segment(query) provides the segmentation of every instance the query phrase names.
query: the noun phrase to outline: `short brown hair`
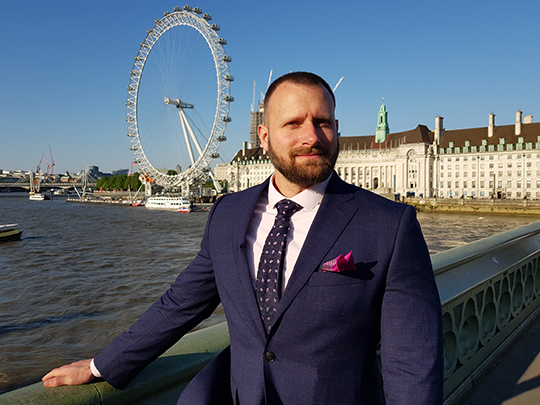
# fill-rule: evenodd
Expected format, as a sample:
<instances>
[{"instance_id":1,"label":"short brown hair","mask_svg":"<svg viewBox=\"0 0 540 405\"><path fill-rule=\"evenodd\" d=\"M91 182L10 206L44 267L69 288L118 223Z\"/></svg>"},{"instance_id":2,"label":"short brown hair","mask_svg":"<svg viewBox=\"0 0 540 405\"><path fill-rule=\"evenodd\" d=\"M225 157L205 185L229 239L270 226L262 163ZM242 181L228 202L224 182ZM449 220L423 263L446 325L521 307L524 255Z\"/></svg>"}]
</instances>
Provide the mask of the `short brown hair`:
<instances>
[{"instance_id":1,"label":"short brown hair","mask_svg":"<svg viewBox=\"0 0 540 405\"><path fill-rule=\"evenodd\" d=\"M264 110L266 115L266 113L269 101L272 95L275 91L282 83L289 82L300 85L311 86L316 86L321 85L327 89L332 98L335 111L335 106L336 102L334 94L332 90L326 81L319 76L313 73L300 71L302 72L292 72L281 76L272 83L269 87L266 93L264 101Z\"/></svg>"}]
</instances>

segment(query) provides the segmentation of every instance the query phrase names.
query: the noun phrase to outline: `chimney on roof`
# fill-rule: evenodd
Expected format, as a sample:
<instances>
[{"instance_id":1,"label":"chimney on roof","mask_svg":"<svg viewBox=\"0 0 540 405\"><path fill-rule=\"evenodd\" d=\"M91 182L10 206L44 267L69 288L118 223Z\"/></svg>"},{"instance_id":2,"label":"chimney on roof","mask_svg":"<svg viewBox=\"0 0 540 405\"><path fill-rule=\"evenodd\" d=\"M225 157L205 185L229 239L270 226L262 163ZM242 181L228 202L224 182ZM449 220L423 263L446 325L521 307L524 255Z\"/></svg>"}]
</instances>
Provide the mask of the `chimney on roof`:
<instances>
[{"instance_id":1,"label":"chimney on roof","mask_svg":"<svg viewBox=\"0 0 540 405\"><path fill-rule=\"evenodd\" d=\"M495 115L494 113L490 113L489 116L488 135L488 137L492 137L494 132L495 122Z\"/></svg>"},{"instance_id":2,"label":"chimney on roof","mask_svg":"<svg viewBox=\"0 0 540 405\"><path fill-rule=\"evenodd\" d=\"M533 123L533 116L531 115L526 115L525 117L524 115L524 119L523 123L525 124L528 124Z\"/></svg>"},{"instance_id":3,"label":"chimney on roof","mask_svg":"<svg viewBox=\"0 0 540 405\"><path fill-rule=\"evenodd\" d=\"M242 149L243 155L243 156L247 156L246 155L247 142L245 141L244 140Z\"/></svg>"},{"instance_id":4,"label":"chimney on roof","mask_svg":"<svg viewBox=\"0 0 540 405\"><path fill-rule=\"evenodd\" d=\"M434 143L437 145L439 145L442 138L444 132L443 121L444 118L436 115L435 120Z\"/></svg>"},{"instance_id":5,"label":"chimney on roof","mask_svg":"<svg viewBox=\"0 0 540 405\"><path fill-rule=\"evenodd\" d=\"M521 135L522 117L522 111L518 110L517 109L516 113L515 134L516 136Z\"/></svg>"}]
</instances>

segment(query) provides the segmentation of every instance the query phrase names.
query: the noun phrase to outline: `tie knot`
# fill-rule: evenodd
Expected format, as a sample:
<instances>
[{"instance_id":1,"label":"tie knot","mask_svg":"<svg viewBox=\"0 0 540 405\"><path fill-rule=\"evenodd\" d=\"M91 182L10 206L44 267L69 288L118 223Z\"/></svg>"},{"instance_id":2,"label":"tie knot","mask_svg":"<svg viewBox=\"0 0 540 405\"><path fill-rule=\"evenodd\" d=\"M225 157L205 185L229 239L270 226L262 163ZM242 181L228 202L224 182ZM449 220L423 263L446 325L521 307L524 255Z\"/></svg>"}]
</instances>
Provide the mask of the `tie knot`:
<instances>
[{"instance_id":1,"label":"tie knot","mask_svg":"<svg viewBox=\"0 0 540 405\"><path fill-rule=\"evenodd\" d=\"M291 200L285 199L280 201L276 204L276 208L278 212L278 216L286 217L289 218L295 213L301 209L302 209L302 206Z\"/></svg>"}]
</instances>

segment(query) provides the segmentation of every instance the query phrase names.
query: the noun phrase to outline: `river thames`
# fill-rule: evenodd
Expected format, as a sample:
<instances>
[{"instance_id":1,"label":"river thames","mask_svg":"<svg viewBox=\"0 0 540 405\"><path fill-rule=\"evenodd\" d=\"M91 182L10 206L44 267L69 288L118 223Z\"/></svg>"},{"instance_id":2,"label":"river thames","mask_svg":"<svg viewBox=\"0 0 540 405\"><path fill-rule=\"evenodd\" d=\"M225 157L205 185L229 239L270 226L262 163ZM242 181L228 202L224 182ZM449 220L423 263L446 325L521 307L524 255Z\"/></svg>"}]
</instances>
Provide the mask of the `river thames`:
<instances>
[{"instance_id":1,"label":"river thames","mask_svg":"<svg viewBox=\"0 0 540 405\"><path fill-rule=\"evenodd\" d=\"M67 203L64 198L56 198L52 201L30 201L25 193L0 193L0 224L18 223L23 233L21 242L0 243L0 393L37 381L51 369L73 361L92 357L115 336L124 331L162 294L197 253L208 212L179 213L116 205ZM418 217L431 253L436 253L540 220L539 216L509 216L481 214L418 213ZM219 310L200 327L225 320L223 313Z\"/></svg>"}]
</instances>

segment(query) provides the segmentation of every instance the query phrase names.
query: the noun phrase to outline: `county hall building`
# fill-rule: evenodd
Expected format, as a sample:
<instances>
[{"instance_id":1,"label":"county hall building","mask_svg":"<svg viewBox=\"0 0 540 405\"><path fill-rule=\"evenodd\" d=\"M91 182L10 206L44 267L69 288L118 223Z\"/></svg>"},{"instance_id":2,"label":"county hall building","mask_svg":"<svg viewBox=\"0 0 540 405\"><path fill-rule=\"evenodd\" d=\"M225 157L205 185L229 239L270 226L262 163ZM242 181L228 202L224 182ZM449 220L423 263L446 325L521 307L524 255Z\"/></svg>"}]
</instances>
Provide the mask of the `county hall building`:
<instances>
[{"instance_id":1,"label":"county hall building","mask_svg":"<svg viewBox=\"0 0 540 405\"><path fill-rule=\"evenodd\" d=\"M495 114L489 114L487 127L449 130L444 129L442 117L435 117L435 128L431 131L425 124L408 131L391 133L388 124L388 113L383 102L379 111L375 135L339 137L340 151L335 170L344 181L386 196L406 196L452 198L540 199L540 123L533 123L531 114L523 117L521 111L517 111L515 125L495 126ZM272 163L260 145L255 132L251 130L249 147L247 141L229 164L219 164L215 170L215 178L228 181L229 192L236 192L263 182L274 170Z\"/></svg>"}]
</instances>

